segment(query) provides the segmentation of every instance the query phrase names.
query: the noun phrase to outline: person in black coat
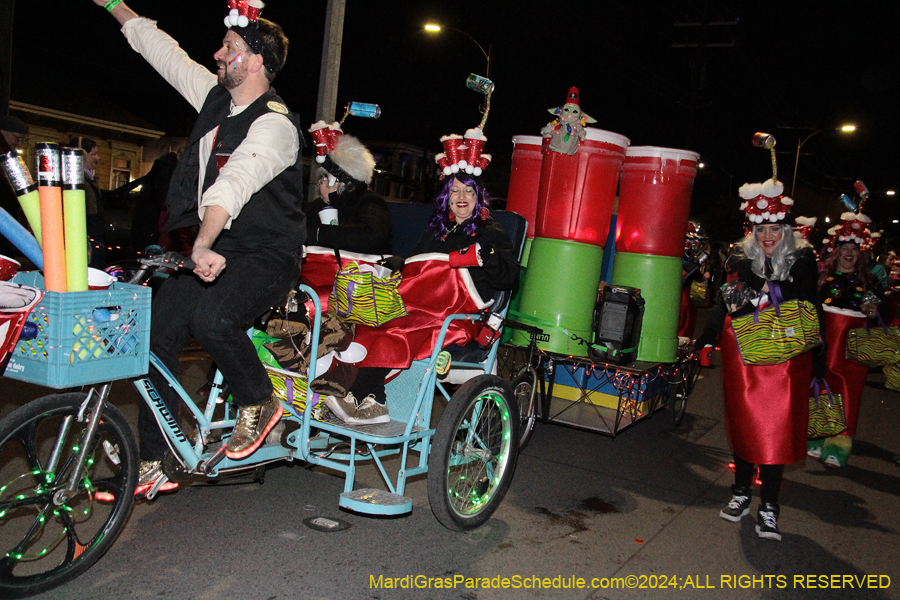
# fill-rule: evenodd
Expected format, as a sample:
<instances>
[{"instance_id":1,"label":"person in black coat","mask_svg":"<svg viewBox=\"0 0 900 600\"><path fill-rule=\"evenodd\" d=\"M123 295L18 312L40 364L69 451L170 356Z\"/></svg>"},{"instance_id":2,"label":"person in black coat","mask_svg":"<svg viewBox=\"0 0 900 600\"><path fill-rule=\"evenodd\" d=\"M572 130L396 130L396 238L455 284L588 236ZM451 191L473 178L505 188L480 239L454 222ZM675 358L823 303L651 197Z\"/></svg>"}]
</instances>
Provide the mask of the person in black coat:
<instances>
[{"instance_id":1,"label":"person in black coat","mask_svg":"<svg viewBox=\"0 0 900 600\"><path fill-rule=\"evenodd\" d=\"M307 244L360 253L386 255L392 252L392 229L389 211L383 198L368 189L374 171L375 161L371 154L357 138L343 134L337 141L334 148L326 157L316 175L320 196L306 209L307 219ZM320 217L320 211L329 207L337 209L337 218L335 223L326 215ZM328 224L322 221L328 219Z\"/></svg>"}]
</instances>

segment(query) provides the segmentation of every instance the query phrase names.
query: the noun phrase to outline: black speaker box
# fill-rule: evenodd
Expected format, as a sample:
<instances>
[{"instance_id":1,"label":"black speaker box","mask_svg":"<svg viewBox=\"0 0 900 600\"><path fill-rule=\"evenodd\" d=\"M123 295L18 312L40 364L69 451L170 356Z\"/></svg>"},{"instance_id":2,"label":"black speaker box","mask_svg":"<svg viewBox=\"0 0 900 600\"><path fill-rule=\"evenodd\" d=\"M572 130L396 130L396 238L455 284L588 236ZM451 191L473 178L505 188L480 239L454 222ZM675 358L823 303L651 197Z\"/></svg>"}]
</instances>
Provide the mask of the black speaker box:
<instances>
[{"instance_id":1,"label":"black speaker box","mask_svg":"<svg viewBox=\"0 0 900 600\"><path fill-rule=\"evenodd\" d=\"M635 360L640 337L644 303L639 289L620 286L606 286L599 291L593 317L593 344L589 350L589 357L593 360L622 365L629 364Z\"/></svg>"}]
</instances>

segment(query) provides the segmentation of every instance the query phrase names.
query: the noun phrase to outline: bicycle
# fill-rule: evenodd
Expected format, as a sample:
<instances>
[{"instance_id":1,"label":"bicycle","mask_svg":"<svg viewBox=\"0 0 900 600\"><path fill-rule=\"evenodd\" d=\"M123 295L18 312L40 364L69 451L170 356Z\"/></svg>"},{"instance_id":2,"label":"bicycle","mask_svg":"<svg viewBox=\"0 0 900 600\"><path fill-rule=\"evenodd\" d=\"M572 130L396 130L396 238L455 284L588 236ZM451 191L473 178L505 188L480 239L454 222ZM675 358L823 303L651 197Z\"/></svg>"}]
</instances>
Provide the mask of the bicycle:
<instances>
[{"instance_id":1,"label":"bicycle","mask_svg":"<svg viewBox=\"0 0 900 600\"><path fill-rule=\"evenodd\" d=\"M430 358L418 361L387 385L390 422L376 425L351 425L312 418L316 403L305 382L315 379L316 361L311 361L307 375L266 367L278 389L283 390L284 432L272 436L254 453L242 460L230 460L223 452L237 413L224 401L225 380L217 371L205 405L200 407L159 360L144 347L149 367L158 371L179 395L195 431L189 435L162 403L145 370L131 382L158 421L170 448L163 463L164 474L144 495L151 500L168 481L183 482L195 477L214 478L235 471L254 469L274 461L299 459L344 473L345 483L338 506L363 514L398 515L412 511L412 500L403 495L407 478L429 472L428 493L433 515L448 529L465 531L482 525L499 506L511 482L517 460L518 408L506 382L490 373L498 345L493 346L484 363L460 363L461 368L477 366L483 373L464 384L451 396L437 378L438 366L447 359L440 347L452 321L481 319L480 315L453 314L445 320ZM85 572L109 549L124 526L132 507L138 472L138 450L133 430L120 411L109 403L110 382L123 378L107 371L107 381L90 384L87 391L52 394L27 403L0 420L0 591L5 598L22 597L57 587ZM388 489L353 489L357 461L373 461ZM146 259L132 280L135 284L156 269L192 268L182 256L170 254ZM130 344L130 351L148 342L121 336L72 351L98 355L98 362L121 350L119 343ZM449 402L436 428L430 426L435 389ZM303 284L297 289L307 296L318 316L321 308L316 293ZM310 348L318 348L320 319L312 318ZM116 283L123 291L149 297L149 288ZM401 460L394 479L386 470L385 458L395 456ZM418 464L407 464L409 452L419 453Z\"/></svg>"}]
</instances>

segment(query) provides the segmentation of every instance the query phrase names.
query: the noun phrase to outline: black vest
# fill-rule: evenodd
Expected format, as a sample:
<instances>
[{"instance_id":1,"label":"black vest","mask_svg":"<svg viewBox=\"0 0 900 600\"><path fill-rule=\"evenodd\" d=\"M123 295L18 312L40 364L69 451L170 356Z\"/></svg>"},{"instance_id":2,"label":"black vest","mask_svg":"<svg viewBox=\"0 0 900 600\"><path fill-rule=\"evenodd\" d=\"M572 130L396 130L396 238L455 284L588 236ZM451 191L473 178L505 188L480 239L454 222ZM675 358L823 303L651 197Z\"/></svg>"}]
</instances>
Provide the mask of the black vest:
<instances>
[{"instance_id":1,"label":"black vest","mask_svg":"<svg viewBox=\"0 0 900 600\"><path fill-rule=\"evenodd\" d=\"M169 216L166 231L199 224L197 188L200 168L199 151L200 142L207 133L219 126L213 150L205 167L204 192L214 183L218 175L217 156L230 155L245 139L251 125L258 117L273 111L267 104L274 102L283 105L273 89L259 97L237 116L229 117L231 97L227 90L217 86L209 92L186 144L186 149L173 174L167 197ZM290 112L287 116L298 131L301 146L296 163L283 171L252 196L228 229L222 231L213 246L214 250L221 253L244 252L260 248L273 248L297 254L306 239L305 215L301 208L303 195L302 168L302 154L303 140L296 115Z\"/></svg>"}]
</instances>

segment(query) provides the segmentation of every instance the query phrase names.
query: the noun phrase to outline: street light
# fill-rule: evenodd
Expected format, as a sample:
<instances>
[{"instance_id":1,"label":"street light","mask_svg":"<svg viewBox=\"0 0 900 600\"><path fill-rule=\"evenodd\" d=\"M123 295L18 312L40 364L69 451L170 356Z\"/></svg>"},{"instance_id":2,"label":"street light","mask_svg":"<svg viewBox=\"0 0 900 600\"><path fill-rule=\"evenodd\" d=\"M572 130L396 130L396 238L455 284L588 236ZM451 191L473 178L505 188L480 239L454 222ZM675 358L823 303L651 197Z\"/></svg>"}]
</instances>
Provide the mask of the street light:
<instances>
[{"instance_id":1,"label":"street light","mask_svg":"<svg viewBox=\"0 0 900 600\"><path fill-rule=\"evenodd\" d=\"M433 23L428 23L424 25L425 31L432 33L438 33L443 29L447 29L455 31L467 37L477 46L484 56L487 62L485 78L490 79L490 66L492 45L489 45L487 51L469 34L457 28L448 26L443 26Z\"/></svg>"},{"instance_id":2,"label":"street light","mask_svg":"<svg viewBox=\"0 0 900 600\"><path fill-rule=\"evenodd\" d=\"M812 137L823 131L832 130L840 131L845 133L849 133L856 130L856 126L851 124L847 124L837 128L827 128L819 129L810 134L806 137L802 139L798 139L798 143L796 152L793 179L791 191L791 196L793 199L794 196L800 152L802 145Z\"/></svg>"},{"instance_id":3,"label":"street light","mask_svg":"<svg viewBox=\"0 0 900 600\"><path fill-rule=\"evenodd\" d=\"M733 180L733 175L728 171L719 165L715 164L708 165L701 161L698 165L698 169L703 169L709 166L713 166L721 171L729 177L728 187L726 192L726 196L731 193L731 191Z\"/></svg>"}]
</instances>

